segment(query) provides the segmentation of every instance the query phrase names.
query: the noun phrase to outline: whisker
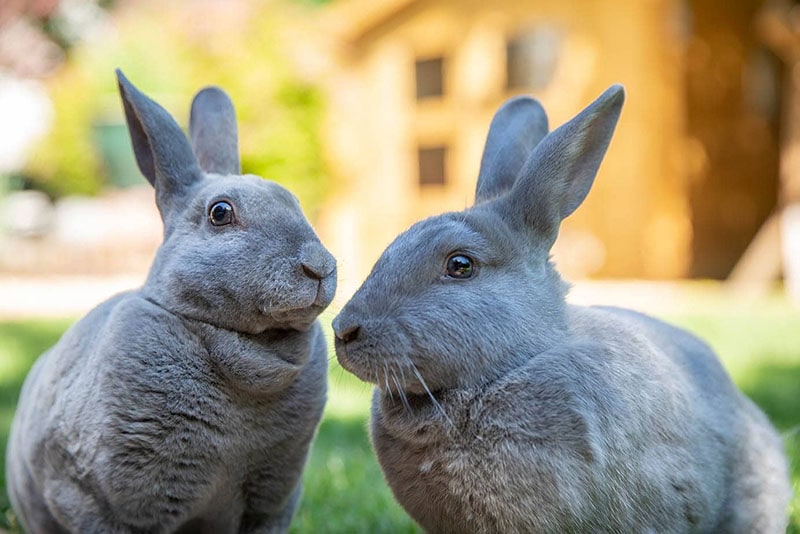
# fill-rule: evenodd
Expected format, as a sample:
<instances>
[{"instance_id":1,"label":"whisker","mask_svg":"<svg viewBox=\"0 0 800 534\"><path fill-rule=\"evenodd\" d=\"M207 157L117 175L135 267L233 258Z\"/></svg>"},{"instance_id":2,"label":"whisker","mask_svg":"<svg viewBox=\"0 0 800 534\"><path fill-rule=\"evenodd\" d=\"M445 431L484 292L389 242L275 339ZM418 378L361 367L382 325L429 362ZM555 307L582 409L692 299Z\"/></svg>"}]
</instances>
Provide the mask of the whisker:
<instances>
[{"instance_id":1,"label":"whisker","mask_svg":"<svg viewBox=\"0 0 800 534\"><path fill-rule=\"evenodd\" d=\"M405 408L409 413L413 413L413 412L403 389L395 372L394 368L391 369L393 381L398 389L398 393L403 404Z\"/></svg>"},{"instance_id":2,"label":"whisker","mask_svg":"<svg viewBox=\"0 0 800 534\"><path fill-rule=\"evenodd\" d=\"M434 406L439 412L447 421L451 428L455 429L455 425L449 417L441 405L437 400L430 390L428 386L413 361L410 361L410 367L416 377L424 389L431 401Z\"/></svg>"},{"instance_id":3,"label":"whisker","mask_svg":"<svg viewBox=\"0 0 800 534\"><path fill-rule=\"evenodd\" d=\"M398 370L400 374L399 378L402 385L402 389L405 390L407 383L404 372L403 367L404 366L397 366L397 370Z\"/></svg>"},{"instance_id":4,"label":"whisker","mask_svg":"<svg viewBox=\"0 0 800 534\"><path fill-rule=\"evenodd\" d=\"M387 362L383 361L384 375L384 381L386 389L392 402L394 401L393 394L389 385L388 376L388 366Z\"/></svg>"},{"instance_id":5,"label":"whisker","mask_svg":"<svg viewBox=\"0 0 800 534\"><path fill-rule=\"evenodd\" d=\"M413 410L404 391L400 388L399 394L402 402L408 413L413 415Z\"/></svg>"},{"instance_id":6,"label":"whisker","mask_svg":"<svg viewBox=\"0 0 800 534\"><path fill-rule=\"evenodd\" d=\"M337 386L341 386L345 376L344 374L345 372L343 368L339 367L335 373L334 374L336 381L337 382L335 382Z\"/></svg>"}]
</instances>

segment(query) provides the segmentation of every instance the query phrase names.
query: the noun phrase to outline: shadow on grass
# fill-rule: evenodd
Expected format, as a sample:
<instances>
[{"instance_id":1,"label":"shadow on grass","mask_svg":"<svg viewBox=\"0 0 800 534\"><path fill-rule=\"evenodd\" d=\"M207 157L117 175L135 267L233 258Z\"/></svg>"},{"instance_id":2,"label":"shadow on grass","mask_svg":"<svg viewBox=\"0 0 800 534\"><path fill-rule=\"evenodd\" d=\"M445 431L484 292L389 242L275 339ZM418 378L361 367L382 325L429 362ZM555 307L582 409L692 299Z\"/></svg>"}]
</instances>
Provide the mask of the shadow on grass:
<instances>
[{"instance_id":1,"label":"shadow on grass","mask_svg":"<svg viewBox=\"0 0 800 534\"><path fill-rule=\"evenodd\" d=\"M370 446L365 418L343 418L327 416L321 424L304 477L304 495L291 529L291 533L334 532L411 533L422 532L395 501L386 483Z\"/></svg>"}]
</instances>

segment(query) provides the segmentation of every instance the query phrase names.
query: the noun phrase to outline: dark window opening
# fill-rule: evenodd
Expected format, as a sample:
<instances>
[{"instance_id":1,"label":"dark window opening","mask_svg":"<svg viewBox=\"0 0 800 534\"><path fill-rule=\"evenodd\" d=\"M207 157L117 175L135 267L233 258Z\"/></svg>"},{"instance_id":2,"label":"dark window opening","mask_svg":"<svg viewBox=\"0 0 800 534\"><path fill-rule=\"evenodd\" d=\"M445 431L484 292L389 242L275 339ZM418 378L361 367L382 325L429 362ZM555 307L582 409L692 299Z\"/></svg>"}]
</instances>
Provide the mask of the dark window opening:
<instances>
[{"instance_id":1,"label":"dark window opening","mask_svg":"<svg viewBox=\"0 0 800 534\"><path fill-rule=\"evenodd\" d=\"M418 151L419 175L419 184L423 186L434 185L444 185L446 182L446 166L447 148L443 146L420 148Z\"/></svg>"},{"instance_id":2,"label":"dark window opening","mask_svg":"<svg viewBox=\"0 0 800 534\"><path fill-rule=\"evenodd\" d=\"M416 97L418 100L442 96L444 88L443 77L444 61L442 57L423 60L418 60L415 64L416 86Z\"/></svg>"},{"instance_id":3,"label":"dark window opening","mask_svg":"<svg viewBox=\"0 0 800 534\"><path fill-rule=\"evenodd\" d=\"M507 65L507 89L541 90L547 87L552 80L558 63L562 40L562 33L553 27L542 26L529 30L518 35L508 42L506 59Z\"/></svg>"}]
</instances>

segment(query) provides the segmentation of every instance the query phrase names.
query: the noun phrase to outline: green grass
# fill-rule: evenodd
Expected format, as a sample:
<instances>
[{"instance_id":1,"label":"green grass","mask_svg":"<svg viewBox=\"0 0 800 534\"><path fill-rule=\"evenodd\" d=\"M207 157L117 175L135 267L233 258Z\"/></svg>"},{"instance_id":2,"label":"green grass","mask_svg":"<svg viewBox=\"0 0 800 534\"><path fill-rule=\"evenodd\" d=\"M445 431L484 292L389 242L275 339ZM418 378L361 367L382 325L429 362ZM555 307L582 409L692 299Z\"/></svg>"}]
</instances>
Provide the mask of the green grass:
<instances>
[{"instance_id":1,"label":"green grass","mask_svg":"<svg viewBox=\"0 0 800 534\"><path fill-rule=\"evenodd\" d=\"M371 389L345 372L332 359L328 405L305 473L304 496L292 527L292 533L319 532L422 532L396 503L384 481L369 444L366 424ZM786 437L796 494L800 494L800 310L792 310L782 303L745 309L721 306L703 307L698 313L688 313L668 319L695 332L708 341L721 355L733 378L746 394L761 406ZM71 321L42 321L0 322L0 454L4 456L9 424L24 376L36 357L56 340ZM2 469L0 471L0 528L9 528L14 516L9 511ZM800 534L800 497L795 497L789 532Z\"/></svg>"},{"instance_id":2,"label":"green grass","mask_svg":"<svg viewBox=\"0 0 800 534\"><path fill-rule=\"evenodd\" d=\"M717 306L702 310L702 314L691 313L666 319L695 333L705 340L717 351L735 382L768 416L784 437L789 458L794 491L788 533L800 534L800 309L773 303L751 308Z\"/></svg>"},{"instance_id":3,"label":"green grass","mask_svg":"<svg viewBox=\"0 0 800 534\"><path fill-rule=\"evenodd\" d=\"M367 422L372 388L345 372L333 358L329 375L329 397L324 417L314 444L304 478L304 495L290 531L294 533L341 532L398 533L422 532L396 502L384 480L368 439Z\"/></svg>"},{"instance_id":4,"label":"green grass","mask_svg":"<svg viewBox=\"0 0 800 534\"><path fill-rule=\"evenodd\" d=\"M0 322L0 461L4 467L0 471L0 528L9 528L9 521L13 522L13 515L10 511L8 499L5 489L5 459L7 436L23 381L28 371L38 355L55 343L72 321L66 320L33 320L21 322Z\"/></svg>"}]
</instances>

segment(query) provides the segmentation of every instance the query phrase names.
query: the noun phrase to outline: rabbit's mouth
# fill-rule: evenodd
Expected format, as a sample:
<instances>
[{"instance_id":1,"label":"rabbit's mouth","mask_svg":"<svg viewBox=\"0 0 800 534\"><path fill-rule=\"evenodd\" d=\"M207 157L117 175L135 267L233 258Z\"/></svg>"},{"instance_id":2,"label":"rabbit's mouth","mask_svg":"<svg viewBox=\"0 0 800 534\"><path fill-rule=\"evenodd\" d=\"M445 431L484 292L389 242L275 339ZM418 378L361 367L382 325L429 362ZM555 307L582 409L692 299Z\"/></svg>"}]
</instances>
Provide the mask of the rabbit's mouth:
<instances>
[{"instance_id":1,"label":"rabbit's mouth","mask_svg":"<svg viewBox=\"0 0 800 534\"><path fill-rule=\"evenodd\" d=\"M366 362L363 354L337 339L334 343L338 361L343 368L365 382L371 383L381 390L384 394L390 397L397 395L401 398L409 399L413 397L430 398L440 394L442 390L430 388L423 375L424 373L409 357L393 358L382 357L372 353Z\"/></svg>"},{"instance_id":2,"label":"rabbit's mouth","mask_svg":"<svg viewBox=\"0 0 800 534\"><path fill-rule=\"evenodd\" d=\"M335 276L328 276L316 282L315 287L303 287L302 296L290 302L276 303L271 301L263 304L259 307L261 313L278 322L292 322L298 320L312 321L329 305L333 298L336 285Z\"/></svg>"},{"instance_id":3,"label":"rabbit's mouth","mask_svg":"<svg viewBox=\"0 0 800 534\"><path fill-rule=\"evenodd\" d=\"M295 330L307 330L325 308L327 303L318 304L316 300L310 300L299 305L295 306L261 308L261 312L263 316L273 323L273 327L287 328Z\"/></svg>"},{"instance_id":4,"label":"rabbit's mouth","mask_svg":"<svg viewBox=\"0 0 800 534\"><path fill-rule=\"evenodd\" d=\"M270 308L262 308L262 313L278 325L285 326L295 329L303 329L308 327L316 318L323 309L312 302L294 307Z\"/></svg>"},{"instance_id":5,"label":"rabbit's mouth","mask_svg":"<svg viewBox=\"0 0 800 534\"><path fill-rule=\"evenodd\" d=\"M336 287L336 276L328 276L318 281L314 285L308 284L303 286L301 290L294 293L296 297L289 302L279 302L269 301L260 306L261 313L277 320L284 318L313 314L314 318L332 302Z\"/></svg>"}]
</instances>

